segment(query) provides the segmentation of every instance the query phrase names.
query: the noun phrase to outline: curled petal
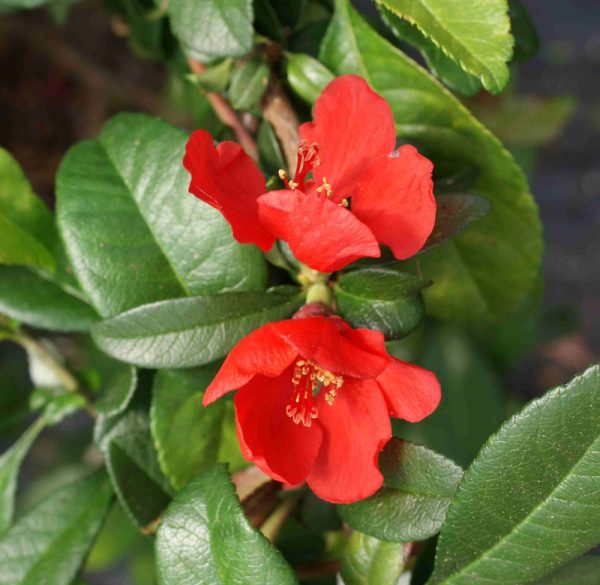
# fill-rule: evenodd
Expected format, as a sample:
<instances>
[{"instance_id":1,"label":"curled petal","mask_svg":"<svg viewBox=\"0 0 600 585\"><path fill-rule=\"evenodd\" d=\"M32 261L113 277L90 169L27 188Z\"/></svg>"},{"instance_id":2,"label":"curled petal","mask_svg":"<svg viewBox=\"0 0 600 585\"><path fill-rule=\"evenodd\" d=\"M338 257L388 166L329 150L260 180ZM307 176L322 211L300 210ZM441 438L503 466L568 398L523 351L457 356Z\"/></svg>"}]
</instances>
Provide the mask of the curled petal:
<instances>
[{"instance_id":1,"label":"curled petal","mask_svg":"<svg viewBox=\"0 0 600 585\"><path fill-rule=\"evenodd\" d=\"M314 269L323 272L333 272L362 257L380 257L380 251L378 243L370 229L347 210L327 198L313 195L307 195L299 191L282 191L269 192L258 199L260 220L274 236L287 242L297 259Z\"/></svg>"},{"instance_id":2,"label":"curled petal","mask_svg":"<svg viewBox=\"0 0 600 585\"><path fill-rule=\"evenodd\" d=\"M317 402L319 413L319 421L323 429L323 437L320 450L313 466L307 478L307 483L320 498L335 503L349 503L371 496L382 484L383 478L378 466L379 453L391 437L391 427L386 404L377 384L373 381L363 381L347 380L339 391L331 407L319 396Z\"/></svg>"},{"instance_id":3,"label":"curled petal","mask_svg":"<svg viewBox=\"0 0 600 585\"><path fill-rule=\"evenodd\" d=\"M441 391L439 382L433 373L421 367L392 358L389 364L376 380L386 400L391 416L413 422L418 422L432 413L437 407L441 399Z\"/></svg>"},{"instance_id":4,"label":"curled petal","mask_svg":"<svg viewBox=\"0 0 600 585\"><path fill-rule=\"evenodd\" d=\"M392 156L384 157L374 164L361 177L352 200L352 211L362 222L368 226L379 242L390 247L397 259L405 259L413 255L421 249L431 232L435 222L436 205L433 193L432 171L433 167L431 161L419 154L414 147L407 145L397 150Z\"/></svg>"},{"instance_id":5,"label":"curled petal","mask_svg":"<svg viewBox=\"0 0 600 585\"><path fill-rule=\"evenodd\" d=\"M236 423L238 436L244 457L253 462L261 469L276 480L293 485L300 483L305 479L315 460L322 440L322 430L318 420L314 420L310 427L295 423L286 414L286 408L290 401L291 391L292 367L277 378L255 377L235 395Z\"/></svg>"},{"instance_id":6,"label":"curled petal","mask_svg":"<svg viewBox=\"0 0 600 585\"><path fill-rule=\"evenodd\" d=\"M312 172L320 185L324 176L333 187L335 200L353 196L356 183L367 167L376 159L387 155L394 149L396 140L395 126L391 110L385 99L372 90L363 78L353 75L345 75L337 78L328 85L316 101L314 108L313 122L303 124L300 128L301 138L309 143L317 142L319 149L319 156L321 164Z\"/></svg>"},{"instance_id":7,"label":"curled petal","mask_svg":"<svg viewBox=\"0 0 600 585\"><path fill-rule=\"evenodd\" d=\"M187 144L183 164L191 176L189 191L198 198L220 211L231 226L235 239L242 243L254 243L264 251L268 251L274 243L274 237L258 222L258 213L257 198L267 190L263 176L256 165L239 144L229 141L222 142L215 148L212 137L205 130L197 130L191 135Z\"/></svg>"}]
</instances>

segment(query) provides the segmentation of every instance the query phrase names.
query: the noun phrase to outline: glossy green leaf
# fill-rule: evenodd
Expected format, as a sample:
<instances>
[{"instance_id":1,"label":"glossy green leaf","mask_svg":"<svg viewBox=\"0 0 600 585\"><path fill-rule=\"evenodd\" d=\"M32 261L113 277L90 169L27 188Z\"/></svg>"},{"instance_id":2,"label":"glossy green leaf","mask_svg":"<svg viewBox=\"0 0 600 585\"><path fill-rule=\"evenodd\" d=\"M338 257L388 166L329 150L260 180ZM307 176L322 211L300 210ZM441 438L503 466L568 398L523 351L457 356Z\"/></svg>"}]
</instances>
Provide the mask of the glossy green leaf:
<instances>
[{"instance_id":1,"label":"glossy green leaf","mask_svg":"<svg viewBox=\"0 0 600 585\"><path fill-rule=\"evenodd\" d=\"M225 405L225 401L219 401L207 407L202 406L204 390L217 372L217 365L213 364L194 370L161 370L155 375L151 415L152 433L161 468L175 489L180 489L194 476L216 462L220 445Z\"/></svg>"},{"instance_id":2,"label":"glossy green leaf","mask_svg":"<svg viewBox=\"0 0 600 585\"><path fill-rule=\"evenodd\" d=\"M297 53L291 53L287 55L287 79L291 87L295 93L309 104L313 104L323 90L334 78L334 74L317 60L309 55Z\"/></svg>"},{"instance_id":3,"label":"glossy green leaf","mask_svg":"<svg viewBox=\"0 0 600 585\"><path fill-rule=\"evenodd\" d=\"M473 195L452 193L447 195L440 195L435 198L437 204L435 225L431 234L422 249L421 253L441 244L456 236L472 223L490 213L491 207L486 199Z\"/></svg>"},{"instance_id":4,"label":"glossy green leaf","mask_svg":"<svg viewBox=\"0 0 600 585\"><path fill-rule=\"evenodd\" d=\"M384 486L371 497L353 504L342 505L337 508L345 522L355 529L379 539L392 542L407 542L426 539L437 533L442 525L452 497L462 476L462 469L448 459L424 447L403 441L394 438L388 443L380 456L379 464L384 477Z\"/></svg>"},{"instance_id":5,"label":"glossy green leaf","mask_svg":"<svg viewBox=\"0 0 600 585\"><path fill-rule=\"evenodd\" d=\"M35 388L30 397L30 408L33 410L43 410L43 415L45 420L48 425L56 425L69 416L85 407L86 403L85 399L81 394L65 390L63 387L42 387Z\"/></svg>"},{"instance_id":6,"label":"glossy green leaf","mask_svg":"<svg viewBox=\"0 0 600 585\"><path fill-rule=\"evenodd\" d=\"M41 268L50 269L54 269L54 260L47 248L31 235L5 216L0 213L0 264L6 264L32 266Z\"/></svg>"},{"instance_id":7,"label":"glossy green leaf","mask_svg":"<svg viewBox=\"0 0 600 585\"><path fill-rule=\"evenodd\" d=\"M474 0L467 2L460 0L376 0L397 15L414 24L428 38L466 71L475 76L480 78L485 88L492 93L499 93L506 85L509 79L509 70L507 64L511 58L514 39L510 33L507 0Z\"/></svg>"},{"instance_id":8,"label":"glossy green leaf","mask_svg":"<svg viewBox=\"0 0 600 585\"><path fill-rule=\"evenodd\" d=\"M354 327L373 329L383 332L387 339L397 339L405 336L417 327L424 315L424 306L421 290L430 284L430 282L397 270L382 267L357 270L343 274L335 285L336 304L340 315Z\"/></svg>"},{"instance_id":9,"label":"glossy green leaf","mask_svg":"<svg viewBox=\"0 0 600 585\"><path fill-rule=\"evenodd\" d=\"M509 13L511 21L511 32L515 38L514 55L514 60L523 61L533 58L538 51L539 47L539 38L534 24L525 6L521 0L508 0L509 9Z\"/></svg>"},{"instance_id":10,"label":"glossy green leaf","mask_svg":"<svg viewBox=\"0 0 600 585\"><path fill-rule=\"evenodd\" d=\"M257 140L257 144L259 149L260 157L264 168L269 174L276 175L280 169L285 169L287 164L283 156L282 150L276 135L271 125L264 119L259 128Z\"/></svg>"},{"instance_id":11,"label":"glossy green leaf","mask_svg":"<svg viewBox=\"0 0 600 585\"><path fill-rule=\"evenodd\" d=\"M200 73L193 74L188 77L192 82L208 92L223 92L229 83L233 62L232 58L226 58L220 62L207 68Z\"/></svg>"},{"instance_id":12,"label":"glossy green leaf","mask_svg":"<svg viewBox=\"0 0 600 585\"><path fill-rule=\"evenodd\" d=\"M259 532L251 527L244 515L225 467L218 465L198 475L177 495L164 516L157 534L156 553L159 585L292 585L297 583L294 573L274 546Z\"/></svg>"},{"instance_id":13,"label":"glossy green leaf","mask_svg":"<svg viewBox=\"0 0 600 585\"><path fill-rule=\"evenodd\" d=\"M347 541L341 560L340 572L344 585L397 585L404 566L403 545L398 543L382 541L355 530Z\"/></svg>"},{"instance_id":14,"label":"glossy green leaf","mask_svg":"<svg viewBox=\"0 0 600 585\"><path fill-rule=\"evenodd\" d=\"M65 332L80 332L87 331L94 322L98 320L97 314L88 304L64 290L57 284L38 275L24 267L0 267L0 312L18 321L37 328Z\"/></svg>"},{"instance_id":15,"label":"glossy green leaf","mask_svg":"<svg viewBox=\"0 0 600 585\"><path fill-rule=\"evenodd\" d=\"M600 541L600 403L600 366L594 366L570 382L529 403L523 410L507 421L487 443L467 471L450 508L439 539L434 573L429 583L446 585L502 583L507 585L529 583L589 549Z\"/></svg>"},{"instance_id":16,"label":"glossy green leaf","mask_svg":"<svg viewBox=\"0 0 600 585\"><path fill-rule=\"evenodd\" d=\"M468 96L472 96L482 90L482 84L479 78L473 76L462 69L454 60L449 57L413 24L396 15L382 4L378 4L379 11L385 23L398 38L408 43L420 51L432 73L452 89Z\"/></svg>"},{"instance_id":17,"label":"glossy green leaf","mask_svg":"<svg viewBox=\"0 0 600 585\"><path fill-rule=\"evenodd\" d=\"M143 528L155 521L166 508L170 500L170 489L167 481L160 470L150 432L150 424L146 413L131 411L119 420L103 439L102 444L108 470L116 493L123 508L134 523Z\"/></svg>"},{"instance_id":18,"label":"glossy green leaf","mask_svg":"<svg viewBox=\"0 0 600 585\"><path fill-rule=\"evenodd\" d=\"M168 11L173 31L188 55L203 62L207 62L224 57L238 57L247 53L252 49L253 25L253 9L251 0L230 0L226 2L219 0L169 0Z\"/></svg>"},{"instance_id":19,"label":"glossy green leaf","mask_svg":"<svg viewBox=\"0 0 600 585\"><path fill-rule=\"evenodd\" d=\"M245 62L235 69L232 75L229 90L229 95L232 106L238 110L250 110L258 104L262 96L266 90L269 78L269 67L265 61L256 59Z\"/></svg>"},{"instance_id":20,"label":"glossy green leaf","mask_svg":"<svg viewBox=\"0 0 600 585\"><path fill-rule=\"evenodd\" d=\"M63 160L57 178L57 211L59 225L78 280L100 314L106 317L148 302L187 295L212 293L224 290L261 290L267 274L264 261L257 247L239 244L233 240L230 227L220 213L188 193L189 177L181 162L185 150L186 134L155 118L139 114L120 114L108 122L97 140L80 143L71 149Z\"/></svg>"},{"instance_id":21,"label":"glossy green leaf","mask_svg":"<svg viewBox=\"0 0 600 585\"><path fill-rule=\"evenodd\" d=\"M14 511L15 494L20 466L31 446L44 427L45 423L44 418L38 418L30 427L13 445L0 456L0 536L4 533L11 523Z\"/></svg>"},{"instance_id":22,"label":"glossy green leaf","mask_svg":"<svg viewBox=\"0 0 600 585\"><path fill-rule=\"evenodd\" d=\"M597 585L600 581L600 555L585 555L570 562L548 575L534 582L534 585Z\"/></svg>"},{"instance_id":23,"label":"glossy green leaf","mask_svg":"<svg viewBox=\"0 0 600 585\"><path fill-rule=\"evenodd\" d=\"M337 74L352 73L362 75L386 98L392 109L400 137L416 144L434 161L438 175L445 176L467 168L476 167L480 170L471 192L486 197L492 205L492 212L449 243L434 249L419 257L421 273L436 283L425 293L428 309L437 316L478 324L483 319L497 318L515 312L532 286L537 275L542 251L541 229L536 206L529 192L524 175L506 150L454 97L401 52L377 34L352 8L347 0L336 0L336 11L321 49L321 61Z\"/></svg>"},{"instance_id":24,"label":"glossy green leaf","mask_svg":"<svg viewBox=\"0 0 600 585\"><path fill-rule=\"evenodd\" d=\"M83 480L66 486L44 499L19 519L4 535L0 542L0 585L38 585L45 583L56 585L70 585L74 580L91 544L107 513L112 494L110 484L104 473L99 472Z\"/></svg>"},{"instance_id":25,"label":"glossy green leaf","mask_svg":"<svg viewBox=\"0 0 600 585\"><path fill-rule=\"evenodd\" d=\"M131 399L135 391L137 384L137 371L135 367L115 363L113 372L108 377L101 390L101 395L95 404L96 410L100 413L107 416L114 416L124 411Z\"/></svg>"},{"instance_id":26,"label":"glossy green leaf","mask_svg":"<svg viewBox=\"0 0 600 585\"><path fill-rule=\"evenodd\" d=\"M439 379L442 389L442 398L440 404L433 414L416 424L393 421L398 436L423 444L463 466L468 465L491 434L496 431L506 416L505 394L499 378L488 358L474 342L463 332L451 326L441 325L428 330L420 354L409 359L434 372Z\"/></svg>"},{"instance_id":27,"label":"glossy green leaf","mask_svg":"<svg viewBox=\"0 0 600 585\"><path fill-rule=\"evenodd\" d=\"M126 362L141 366L157 368L190 367L206 364L224 356L240 339L264 324L289 317L302 301L297 289L290 287L273 288L268 293L230 293L165 301L142 306L95 325L92 334L98 346L109 355Z\"/></svg>"}]
</instances>

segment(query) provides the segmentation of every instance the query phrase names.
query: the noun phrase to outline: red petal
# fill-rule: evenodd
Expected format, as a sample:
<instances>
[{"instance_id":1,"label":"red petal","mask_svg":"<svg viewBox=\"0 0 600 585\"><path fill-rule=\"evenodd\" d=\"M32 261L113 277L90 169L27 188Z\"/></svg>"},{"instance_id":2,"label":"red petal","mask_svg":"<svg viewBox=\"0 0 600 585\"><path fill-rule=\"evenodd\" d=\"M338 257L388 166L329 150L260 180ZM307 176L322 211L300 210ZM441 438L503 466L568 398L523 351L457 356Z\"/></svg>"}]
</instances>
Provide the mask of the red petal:
<instances>
[{"instance_id":1,"label":"red petal","mask_svg":"<svg viewBox=\"0 0 600 585\"><path fill-rule=\"evenodd\" d=\"M297 259L314 269L323 272L333 272L362 257L380 257L379 245L370 230L346 209L323 197L305 194L299 191L281 191L269 192L258 199L260 220L274 236L287 242Z\"/></svg>"},{"instance_id":2,"label":"red petal","mask_svg":"<svg viewBox=\"0 0 600 585\"><path fill-rule=\"evenodd\" d=\"M316 494L323 499L335 503L350 503L370 496L382 485L383 477L378 468L378 457L381 450L391 437L391 427L386 404L376 382L345 380L332 406L327 405L321 396L323 392L317 397L318 419L323 428L323 441L317 458L307 478L307 483Z\"/></svg>"},{"instance_id":3,"label":"red petal","mask_svg":"<svg viewBox=\"0 0 600 585\"><path fill-rule=\"evenodd\" d=\"M304 124L300 128L300 137L310 143L315 142L319 145L319 156L322 163L312 172L320 185L324 176L333 187L336 201L354 194L355 185L364 171L376 158L387 155L394 150L396 139L395 127L392 112L386 101L369 87L365 79L352 75L345 75L339 77L329 84L317 100L314 109L313 122Z\"/></svg>"},{"instance_id":4,"label":"red petal","mask_svg":"<svg viewBox=\"0 0 600 585\"><path fill-rule=\"evenodd\" d=\"M215 401L227 392L241 387L258 374L270 377L278 376L293 362L297 355L297 350L279 334L277 327L281 322L264 325L241 340L231 351L214 379L208 387L204 395L203 404L207 405Z\"/></svg>"},{"instance_id":5,"label":"red petal","mask_svg":"<svg viewBox=\"0 0 600 585\"><path fill-rule=\"evenodd\" d=\"M414 147L406 145L402 147L392 156L385 157L375 164L361 177L351 204L353 213L369 227L380 243L387 245L398 259L404 259L413 255L421 249L433 229L435 218L436 205L433 193L433 184L431 176L433 165L428 159L420 155Z\"/></svg>"},{"instance_id":6,"label":"red petal","mask_svg":"<svg viewBox=\"0 0 600 585\"><path fill-rule=\"evenodd\" d=\"M221 142L216 149L211 135L203 130L197 130L191 135L186 147L186 154L183 160L183 165L191 175L189 191L198 198L219 210L231 225L234 237L240 242L257 244L263 251L268 251L274 243L274 238L258 221L257 197L266 192L265 180L256 165L239 144L228 141Z\"/></svg>"},{"instance_id":7,"label":"red petal","mask_svg":"<svg viewBox=\"0 0 600 585\"><path fill-rule=\"evenodd\" d=\"M256 377L241 389L234 397L238 436L244 456L276 480L294 485L304 481L316 458L322 439L322 430L320 424L315 420L310 428L294 423L286 414L285 410L290 401L292 386L291 382L293 369L289 368L278 378Z\"/></svg>"},{"instance_id":8,"label":"red petal","mask_svg":"<svg viewBox=\"0 0 600 585\"><path fill-rule=\"evenodd\" d=\"M298 355L305 359L313 360L326 369L332 372L355 378L374 378L380 374L387 365L389 357L385 349L382 335L375 332L365 334L366 330L352 330L340 318L313 317L302 319L294 319L273 324L282 338L294 348ZM338 322L346 325L347 329L339 326Z\"/></svg>"},{"instance_id":9,"label":"red petal","mask_svg":"<svg viewBox=\"0 0 600 585\"><path fill-rule=\"evenodd\" d=\"M376 379L386 400L391 416L413 422L418 422L432 413L437 407L441 398L441 390L439 382L432 372L415 365L391 358L389 365Z\"/></svg>"}]
</instances>

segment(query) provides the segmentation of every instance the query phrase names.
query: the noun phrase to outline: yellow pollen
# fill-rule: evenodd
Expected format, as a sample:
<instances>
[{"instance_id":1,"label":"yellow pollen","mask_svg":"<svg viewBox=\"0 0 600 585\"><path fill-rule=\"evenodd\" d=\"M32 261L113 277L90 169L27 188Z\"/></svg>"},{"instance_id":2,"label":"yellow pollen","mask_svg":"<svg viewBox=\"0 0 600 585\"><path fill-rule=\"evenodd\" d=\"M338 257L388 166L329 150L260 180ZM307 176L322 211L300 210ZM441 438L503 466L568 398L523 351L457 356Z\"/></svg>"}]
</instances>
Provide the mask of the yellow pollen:
<instances>
[{"instance_id":1,"label":"yellow pollen","mask_svg":"<svg viewBox=\"0 0 600 585\"><path fill-rule=\"evenodd\" d=\"M301 423L306 427L311 427L313 419L318 418L318 412L314 402L314 396L320 385L326 388L324 399L328 406L333 406L337 393L343 385L343 376L337 376L310 360L298 360L295 365L292 377L293 388L290 403L286 408L286 414L296 425Z\"/></svg>"},{"instance_id":2,"label":"yellow pollen","mask_svg":"<svg viewBox=\"0 0 600 585\"><path fill-rule=\"evenodd\" d=\"M326 177L323 177L322 181L323 183L322 185L316 188L317 193L321 193L325 192L326 197L329 198L331 197L333 193L333 189L329 182L328 182Z\"/></svg>"}]
</instances>

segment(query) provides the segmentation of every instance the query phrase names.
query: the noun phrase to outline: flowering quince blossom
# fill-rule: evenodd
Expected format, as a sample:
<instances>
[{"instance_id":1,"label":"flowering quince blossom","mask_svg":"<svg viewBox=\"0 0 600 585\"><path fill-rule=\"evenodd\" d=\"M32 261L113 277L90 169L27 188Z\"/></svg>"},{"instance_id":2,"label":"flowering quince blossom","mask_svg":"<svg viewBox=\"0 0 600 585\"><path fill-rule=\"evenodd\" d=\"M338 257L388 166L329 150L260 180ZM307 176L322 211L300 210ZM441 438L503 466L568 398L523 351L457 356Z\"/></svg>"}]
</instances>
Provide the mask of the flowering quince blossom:
<instances>
[{"instance_id":1,"label":"flowering quince blossom","mask_svg":"<svg viewBox=\"0 0 600 585\"><path fill-rule=\"evenodd\" d=\"M333 503L347 503L368 497L382 485L383 477L378 468L378 455L391 436L390 415L415 423L430 414L440 402L440 386L434 374L417 366L392 358L386 351L382 333L365 329L353 329L339 317L314 316L280 321L263 326L240 341L230 353L204 395L203 404L208 405L229 391L238 389L234 399L238 437L244 456L273 478L287 484L296 485L305 481L318 496Z\"/></svg>"},{"instance_id":2,"label":"flowering quince blossom","mask_svg":"<svg viewBox=\"0 0 600 585\"><path fill-rule=\"evenodd\" d=\"M267 192L265 181L257 166L236 143L225 141L215 147L211 135L203 130L194 131L188 142L183 163L191 175L190 192L220 211L231 225L234 237L241 243L254 243L266 253L277 238L286 241L298 260L321 272L333 272L362 257L380 257L380 244L388 246L397 259L406 259L420 250L433 229L436 208L431 177L433 165L412 146L405 145L397 149L394 121L389 105L358 76L344 75L330 83L317 100L314 109L314 121L301 125L299 129L301 139L294 179L289 179L285 171L279 171L286 189Z\"/></svg>"}]
</instances>

